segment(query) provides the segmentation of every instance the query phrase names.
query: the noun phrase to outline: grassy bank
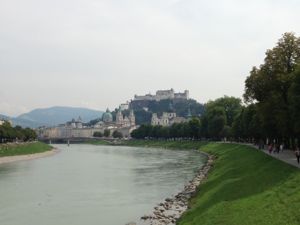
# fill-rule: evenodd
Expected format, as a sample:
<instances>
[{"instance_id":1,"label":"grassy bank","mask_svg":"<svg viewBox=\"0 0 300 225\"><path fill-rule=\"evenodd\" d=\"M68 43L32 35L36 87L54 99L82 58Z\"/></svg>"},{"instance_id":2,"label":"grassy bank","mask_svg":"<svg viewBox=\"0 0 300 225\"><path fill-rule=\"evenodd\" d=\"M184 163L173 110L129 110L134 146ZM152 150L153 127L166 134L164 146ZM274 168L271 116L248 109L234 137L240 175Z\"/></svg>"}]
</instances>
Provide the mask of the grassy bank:
<instances>
[{"instance_id":1,"label":"grassy bank","mask_svg":"<svg viewBox=\"0 0 300 225\"><path fill-rule=\"evenodd\" d=\"M37 142L33 143L15 144L4 144L0 145L0 157L8 156L25 155L30 154L39 153L51 150L52 148L52 147L46 144L40 142Z\"/></svg>"},{"instance_id":2,"label":"grassy bank","mask_svg":"<svg viewBox=\"0 0 300 225\"><path fill-rule=\"evenodd\" d=\"M182 225L276 225L300 225L300 170L268 156L252 147L234 144L187 142L142 141L130 141L126 144L133 146L140 146L191 149L189 148L200 149L203 151L217 156L214 167L210 172L208 179L199 189L196 196L190 202L191 209L187 211L177 224Z\"/></svg>"}]
</instances>

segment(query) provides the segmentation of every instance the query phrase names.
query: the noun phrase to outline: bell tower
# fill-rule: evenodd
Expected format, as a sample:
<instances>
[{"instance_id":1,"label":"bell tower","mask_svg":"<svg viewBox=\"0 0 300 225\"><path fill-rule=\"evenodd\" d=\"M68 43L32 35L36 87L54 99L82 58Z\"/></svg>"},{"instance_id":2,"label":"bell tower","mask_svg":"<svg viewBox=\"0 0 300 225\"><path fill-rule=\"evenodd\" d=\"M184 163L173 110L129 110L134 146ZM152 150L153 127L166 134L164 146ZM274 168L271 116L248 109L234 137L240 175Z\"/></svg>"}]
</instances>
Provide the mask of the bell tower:
<instances>
[{"instance_id":1,"label":"bell tower","mask_svg":"<svg viewBox=\"0 0 300 225\"><path fill-rule=\"evenodd\" d=\"M120 108L119 109L116 115L116 124L119 125L123 125L124 121L123 115Z\"/></svg>"},{"instance_id":2,"label":"bell tower","mask_svg":"<svg viewBox=\"0 0 300 225\"><path fill-rule=\"evenodd\" d=\"M135 120L135 116L133 110L130 110L129 118L130 124L130 126L135 126L136 124Z\"/></svg>"}]
</instances>

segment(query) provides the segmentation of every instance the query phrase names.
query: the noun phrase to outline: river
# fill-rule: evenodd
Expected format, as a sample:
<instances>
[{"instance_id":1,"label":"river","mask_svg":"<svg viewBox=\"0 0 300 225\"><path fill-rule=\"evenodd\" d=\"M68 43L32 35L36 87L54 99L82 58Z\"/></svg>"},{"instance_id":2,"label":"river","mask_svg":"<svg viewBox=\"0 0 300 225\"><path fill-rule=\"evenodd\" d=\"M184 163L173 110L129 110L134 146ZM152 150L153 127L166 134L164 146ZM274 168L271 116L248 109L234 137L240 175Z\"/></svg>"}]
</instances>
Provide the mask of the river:
<instances>
[{"instance_id":1,"label":"river","mask_svg":"<svg viewBox=\"0 0 300 225\"><path fill-rule=\"evenodd\" d=\"M7 225L124 225L129 222L137 222L141 216L151 213L153 207L166 198L180 191L187 182L192 179L198 169L205 163L206 157L198 152L194 151L171 150L147 148L119 147L113 146L73 145L69 147L65 145L53 145L61 151L50 157L43 158L0 165L0 225Z\"/></svg>"}]
</instances>

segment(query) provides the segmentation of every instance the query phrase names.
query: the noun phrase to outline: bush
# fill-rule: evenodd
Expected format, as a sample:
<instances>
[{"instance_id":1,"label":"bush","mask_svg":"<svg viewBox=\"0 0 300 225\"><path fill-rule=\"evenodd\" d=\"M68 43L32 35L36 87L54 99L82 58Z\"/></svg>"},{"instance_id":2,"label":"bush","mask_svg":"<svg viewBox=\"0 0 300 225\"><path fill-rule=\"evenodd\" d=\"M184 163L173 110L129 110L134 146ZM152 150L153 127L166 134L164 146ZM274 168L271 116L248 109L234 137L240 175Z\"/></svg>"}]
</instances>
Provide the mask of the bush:
<instances>
[{"instance_id":1,"label":"bush","mask_svg":"<svg viewBox=\"0 0 300 225\"><path fill-rule=\"evenodd\" d=\"M93 135L93 137L103 137L103 136L102 132L94 132Z\"/></svg>"},{"instance_id":2,"label":"bush","mask_svg":"<svg viewBox=\"0 0 300 225\"><path fill-rule=\"evenodd\" d=\"M109 131L111 130L105 129L104 132L104 137L109 137L111 132Z\"/></svg>"},{"instance_id":3,"label":"bush","mask_svg":"<svg viewBox=\"0 0 300 225\"><path fill-rule=\"evenodd\" d=\"M113 132L113 137L116 138L122 138L123 136L124 135L120 132L116 130Z\"/></svg>"}]
</instances>

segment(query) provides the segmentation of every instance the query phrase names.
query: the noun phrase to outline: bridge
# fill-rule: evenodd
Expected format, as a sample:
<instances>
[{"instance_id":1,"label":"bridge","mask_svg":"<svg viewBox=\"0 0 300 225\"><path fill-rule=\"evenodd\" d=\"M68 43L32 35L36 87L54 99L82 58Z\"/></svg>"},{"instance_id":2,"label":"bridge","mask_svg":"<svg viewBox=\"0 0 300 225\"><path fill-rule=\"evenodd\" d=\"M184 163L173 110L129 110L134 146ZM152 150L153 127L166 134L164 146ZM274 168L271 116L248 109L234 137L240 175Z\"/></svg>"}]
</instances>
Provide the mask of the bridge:
<instances>
[{"instance_id":1,"label":"bridge","mask_svg":"<svg viewBox=\"0 0 300 225\"><path fill-rule=\"evenodd\" d=\"M113 143L117 140L113 138L94 138L76 137L71 137L69 138L39 138L38 140L45 143L50 144L73 144L88 143L89 141L93 141L97 140L102 141L106 141L110 143Z\"/></svg>"}]
</instances>

